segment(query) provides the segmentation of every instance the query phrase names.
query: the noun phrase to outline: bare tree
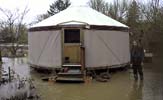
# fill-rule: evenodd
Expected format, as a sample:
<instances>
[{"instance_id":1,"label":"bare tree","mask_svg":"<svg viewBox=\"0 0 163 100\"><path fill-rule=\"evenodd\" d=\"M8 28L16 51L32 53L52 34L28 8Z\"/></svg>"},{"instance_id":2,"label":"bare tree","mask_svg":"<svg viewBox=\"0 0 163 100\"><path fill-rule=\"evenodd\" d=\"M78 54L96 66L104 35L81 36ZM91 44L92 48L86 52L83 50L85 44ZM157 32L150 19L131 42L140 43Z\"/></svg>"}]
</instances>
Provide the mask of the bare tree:
<instances>
[{"instance_id":1,"label":"bare tree","mask_svg":"<svg viewBox=\"0 0 163 100\"><path fill-rule=\"evenodd\" d=\"M163 28L163 19L162 21L163 15L163 1L159 0L149 0L148 2L141 5L141 7L142 19L145 25L144 25L143 29L145 30L147 41L149 44L152 40L154 42L163 40L162 39L161 40Z\"/></svg>"},{"instance_id":2,"label":"bare tree","mask_svg":"<svg viewBox=\"0 0 163 100\"><path fill-rule=\"evenodd\" d=\"M1 19L1 26L0 24L1 28L0 26L1 29L1 36L3 36L2 34L5 33L7 33L8 37L10 37L10 39L9 39L5 42L9 42L11 43L11 47L10 50L12 55L15 56L16 56L16 52L18 49L19 44L20 42L19 40L22 34L27 31L25 27L26 27L25 23L23 22L25 17L29 10L28 10L26 6L24 10L21 13L19 9L17 9L14 11L9 10L0 8L0 10L3 14L4 15L4 19Z\"/></svg>"},{"instance_id":3,"label":"bare tree","mask_svg":"<svg viewBox=\"0 0 163 100\"><path fill-rule=\"evenodd\" d=\"M39 22L51 16L48 14L40 14L42 15L38 15L37 18L37 22Z\"/></svg>"},{"instance_id":4,"label":"bare tree","mask_svg":"<svg viewBox=\"0 0 163 100\"><path fill-rule=\"evenodd\" d=\"M149 40L150 40L149 42L149 46L152 48L158 48L156 47L159 41L160 42L161 42L163 37L162 33L163 29L163 22L162 17L163 19L162 5L163 7L161 0L151 0L148 4L147 8L146 9L146 13L147 11L146 16L147 20L149 23L150 24L149 29L150 31L148 32ZM155 50L154 50L154 51L158 52Z\"/></svg>"},{"instance_id":5,"label":"bare tree","mask_svg":"<svg viewBox=\"0 0 163 100\"><path fill-rule=\"evenodd\" d=\"M111 2L109 5L109 16L110 16L115 19L121 22L125 22L129 7L130 3L131 4L130 0L114 0L112 4Z\"/></svg>"},{"instance_id":6,"label":"bare tree","mask_svg":"<svg viewBox=\"0 0 163 100\"><path fill-rule=\"evenodd\" d=\"M107 7L109 7L107 2L104 1L106 0L90 0L88 3L89 6L94 9L102 13L107 15L108 13L109 8Z\"/></svg>"},{"instance_id":7,"label":"bare tree","mask_svg":"<svg viewBox=\"0 0 163 100\"><path fill-rule=\"evenodd\" d=\"M128 1L130 0L114 0L113 3L109 3L104 0L90 0L88 3L89 6L94 9L108 16L112 17L112 18L122 22L124 22L124 21L126 17L130 2Z\"/></svg>"}]
</instances>

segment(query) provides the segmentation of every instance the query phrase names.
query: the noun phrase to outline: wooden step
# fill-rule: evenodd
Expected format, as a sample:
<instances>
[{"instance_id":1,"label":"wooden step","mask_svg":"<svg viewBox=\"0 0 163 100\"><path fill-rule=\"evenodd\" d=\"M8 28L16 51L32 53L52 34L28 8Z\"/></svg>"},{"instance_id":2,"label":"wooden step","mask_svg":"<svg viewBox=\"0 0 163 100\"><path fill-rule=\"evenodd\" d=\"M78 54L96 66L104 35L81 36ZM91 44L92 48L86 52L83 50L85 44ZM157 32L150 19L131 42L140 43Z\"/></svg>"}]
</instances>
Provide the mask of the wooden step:
<instances>
[{"instance_id":1,"label":"wooden step","mask_svg":"<svg viewBox=\"0 0 163 100\"><path fill-rule=\"evenodd\" d=\"M64 65L63 64L63 69L64 67L67 69L63 70L56 75L59 77L56 78L56 82L84 82L84 75L81 70L81 65L69 65L71 64L67 65L68 64Z\"/></svg>"},{"instance_id":2,"label":"wooden step","mask_svg":"<svg viewBox=\"0 0 163 100\"><path fill-rule=\"evenodd\" d=\"M83 72L82 74L81 70L77 69L79 70L75 69L71 69L66 72L60 72L58 73L58 77L79 77L77 78L83 77Z\"/></svg>"},{"instance_id":3,"label":"wooden step","mask_svg":"<svg viewBox=\"0 0 163 100\"><path fill-rule=\"evenodd\" d=\"M73 78L82 78L83 76L83 74L58 74L58 77L62 77Z\"/></svg>"},{"instance_id":4,"label":"wooden step","mask_svg":"<svg viewBox=\"0 0 163 100\"><path fill-rule=\"evenodd\" d=\"M58 77L56 80L56 82L84 82L84 79L82 78L77 78L65 77Z\"/></svg>"},{"instance_id":5,"label":"wooden step","mask_svg":"<svg viewBox=\"0 0 163 100\"><path fill-rule=\"evenodd\" d=\"M68 73L60 72L59 71L58 75L82 75L81 71L80 73L72 73L66 72Z\"/></svg>"},{"instance_id":6,"label":"wooden step","mask_svg":"<svg viewBox=\"0 0 163 100\"><path fill-rule=\"evenodd\" d=\"M79 64L63 64L62 67L64 68L68 67L66 68L75 69L81 69L81 65Z\"/></svg>"},{"instance_id":7,"label":"wooden step","mask_svg":"<svg viewBox=\"0 0 163 100\"><path fill-rule=\"evenodd\" d=\"M81 67L81 65L79 64L64 64L61 66L65 67L69 67L73 66L76 67Z\"/></svg>"}]
</instances>

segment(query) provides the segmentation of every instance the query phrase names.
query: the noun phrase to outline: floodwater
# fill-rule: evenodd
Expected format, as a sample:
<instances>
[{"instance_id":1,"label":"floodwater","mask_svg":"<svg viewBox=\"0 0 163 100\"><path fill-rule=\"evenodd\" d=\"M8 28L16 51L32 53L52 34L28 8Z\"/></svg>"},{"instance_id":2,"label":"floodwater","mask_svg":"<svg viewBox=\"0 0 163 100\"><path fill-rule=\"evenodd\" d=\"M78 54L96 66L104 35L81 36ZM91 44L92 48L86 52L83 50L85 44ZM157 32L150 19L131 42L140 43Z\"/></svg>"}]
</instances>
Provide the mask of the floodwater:
<instances>
[{"instance_id":1,"label":"floodwater","mask_svg":"<svg viewBox=\"0 0 163 100\"><path fill-rule=\"evenodd\" d=\"M3 58L3 65L4 69L7 69L10 65L11 69L12 69L22 77L26 77L34 79L34 84L36 87L37 92L40 96L42 100L163 100L163 85L162 87L163 81L163 67L160 65L163 65L161 62L162 59L152 62L154 63L146 64L144 66L144 81L134 81L132 70L123 71L119 71L115 73L113 73L109 82L98 82L94 80L90 82L84 83L61 83L47 82L43 82L41 79L42 76L46 76L44 74L36 73L38 72L34 71L28 67L26 58L17 58L15 59Z\"/></svg>"}]
</instances>

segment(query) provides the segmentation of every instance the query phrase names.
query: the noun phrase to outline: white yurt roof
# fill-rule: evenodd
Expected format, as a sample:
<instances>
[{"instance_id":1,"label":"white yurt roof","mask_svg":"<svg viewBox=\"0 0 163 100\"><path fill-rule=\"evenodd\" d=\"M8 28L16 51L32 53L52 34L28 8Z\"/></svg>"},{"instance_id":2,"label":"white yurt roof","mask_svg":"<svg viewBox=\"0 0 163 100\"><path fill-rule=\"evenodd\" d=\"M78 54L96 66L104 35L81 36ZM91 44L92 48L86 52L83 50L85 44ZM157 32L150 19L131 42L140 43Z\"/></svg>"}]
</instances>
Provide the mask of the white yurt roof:
<instances>
[{"instance_id":1,"label":"white yurt roof","mask_svg":"<svg viewBox=\"0 0 163 100\"><path fill-rule=\"evenodd\" d=\"M38 27L50 26L63 25L93 25L105 26L109 26L122 27L127 28L129 27L125 25L105 15L85 5L86 6L82 5L74 5L70 6L66 9L46 19L32 26L31 28Z\"/></svg>"}]
</instances>

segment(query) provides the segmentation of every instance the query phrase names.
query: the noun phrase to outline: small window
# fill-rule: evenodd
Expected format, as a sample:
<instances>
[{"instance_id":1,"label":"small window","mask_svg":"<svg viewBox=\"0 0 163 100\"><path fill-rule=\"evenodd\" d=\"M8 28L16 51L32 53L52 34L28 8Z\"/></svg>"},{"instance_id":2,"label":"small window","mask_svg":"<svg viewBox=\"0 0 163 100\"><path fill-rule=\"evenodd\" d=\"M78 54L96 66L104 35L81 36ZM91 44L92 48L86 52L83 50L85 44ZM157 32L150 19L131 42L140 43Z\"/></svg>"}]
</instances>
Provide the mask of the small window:
<instances>
[{"instance_id":1,"label":"small window","mask_svg":"<svg viewBox=\"0 0 163 100\"><path fill-rule=\"evenodd\" d=\"M80 43L80 30L78 29L65 29L64 32L64 43Z\"/></svg>"}]
</instances>

